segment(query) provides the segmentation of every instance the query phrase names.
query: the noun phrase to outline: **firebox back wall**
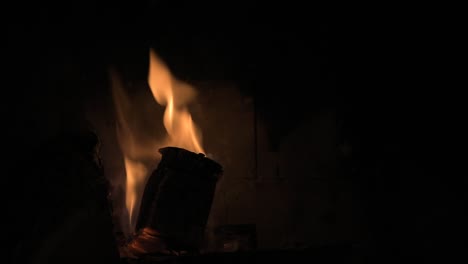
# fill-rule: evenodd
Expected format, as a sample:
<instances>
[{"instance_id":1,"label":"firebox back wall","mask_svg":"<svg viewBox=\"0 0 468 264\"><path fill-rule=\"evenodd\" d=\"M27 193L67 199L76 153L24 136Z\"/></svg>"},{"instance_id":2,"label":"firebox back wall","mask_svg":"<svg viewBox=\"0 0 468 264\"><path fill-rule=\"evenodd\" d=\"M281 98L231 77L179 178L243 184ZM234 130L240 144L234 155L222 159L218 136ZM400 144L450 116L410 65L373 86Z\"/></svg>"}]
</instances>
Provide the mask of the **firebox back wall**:
<instances>
[{"instance_id":1,"label":"firebox back wall","mask_svg":"<svg viewBox=\"0 0 468 264\"><path fill-rule=\"evenodd\" d=\"M359 228L352 215L353 201L351 195L351 187L347 182L339 180L336 176L336 119L334 110L325 110L310 116L294 127L291 131L280 143L277 149L272 148L269 138L270 134L264 120L255 110L255 102L253 97L242 95L235 83L211 81L195 83L196 88L199 92L196 103L192 107L193 118L202 130L204 145L208 155L220 163L224 169L224 176L218 184L207 228L207 238L213 240L213 231L217 226L229 224L256 224L258 248L289 248L334 243L352 240L358 233ZM115 136L115 129L110 106L97 101L89 105L93 109L91 117L102 139L102 157L107 175L114 184L113 200L119 214L124 200L124 170L121 156ZM162 122L162 117L155 116L154 122ZM212 240L208 247L214 247ZM122 220L117 214L116 220Z\"/></svg>"}]
</instances>

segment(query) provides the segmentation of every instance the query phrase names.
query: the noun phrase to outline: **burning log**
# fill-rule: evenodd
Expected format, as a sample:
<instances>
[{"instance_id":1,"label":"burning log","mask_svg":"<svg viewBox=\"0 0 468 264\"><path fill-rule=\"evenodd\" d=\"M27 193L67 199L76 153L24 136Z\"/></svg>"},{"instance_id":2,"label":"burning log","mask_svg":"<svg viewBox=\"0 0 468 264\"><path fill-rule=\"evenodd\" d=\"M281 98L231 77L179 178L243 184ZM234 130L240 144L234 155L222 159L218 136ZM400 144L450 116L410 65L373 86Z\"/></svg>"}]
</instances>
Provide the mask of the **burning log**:
<instances>
[{"instance_id":1,"label":"burning log","mask_svg":"<svg viewBox=\"0 0 468 264\"><path fill-rule=\"evenodd\" d=\"M200 247L213 200L216 184L222 173L222 168L220 164L206 157L201 153L197 154L181 148L171 147L159 148L162 158L156 169L148 179L143 196L136 228L137 233L125 249L135 256L158 253L162 254L169 254L182 251L197 251Z\"/></svg>"}]
</instances>

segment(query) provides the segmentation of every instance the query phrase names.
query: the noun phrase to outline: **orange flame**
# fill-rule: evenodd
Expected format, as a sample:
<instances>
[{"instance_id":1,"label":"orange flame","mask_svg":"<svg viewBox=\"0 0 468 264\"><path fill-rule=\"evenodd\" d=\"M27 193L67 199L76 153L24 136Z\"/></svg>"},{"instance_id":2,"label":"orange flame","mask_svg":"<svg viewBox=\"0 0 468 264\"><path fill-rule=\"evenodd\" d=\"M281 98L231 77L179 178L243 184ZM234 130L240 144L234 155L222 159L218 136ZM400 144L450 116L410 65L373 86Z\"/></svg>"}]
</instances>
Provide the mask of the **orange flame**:
<instances>
[{"instance_id":1,"label":"orange flame","mask_svg":"<svg viewBox=\"0 0 468 264\"><path fill-rule=\"evenodd\" d=\"M125 205L128 215L122 215L122 222L125 233L130 233L136 223L137 208L144 188L145 183L150 171L152 165L158 158L157 154L155 150L161 145L152 134L147 134L148 130L141 129L143 121L138 120L139 114L136 110L134 103L124 89L123 82L115 71L110 72L113 99L115 104L117 125L116 129L118 142L121 150L123 154L125 170L126 180L125 188L126 192Z\"/></svg>"},{"instance_id":2,"label":"orange flame","mask_svg":"<svg viewBox=\"0 0 468 264\"><path fill-rule=\"evenodd\" d=\"M158 148L166 146L180 147L198 153L204 153L202 146L200 131L193 121L187 107L188 103L195 98L196 93L193 87L174 78L165 64L157 56L154 51L150 50L150 60L148 80L152 95L158 104L166 107L164 113L163 122L168 137L164 140L159 139L153 125L148 123L146 115L152 114L148 112L143 113L136 111L143 102L132 102L130 96L126 93L121 81L115 72L111 71L113 97L116 108L117 124L117 134L120 147L123 153L126 177L126 207L128 214L129 232L134 229L137 219L138 209L147 179L159 157Z\"/></svg>"},{"instance_id":3,"label":"orange flame","mask_svg":"<svg viewBox=\"0 0 468 264\"><path fill-rule=\"evenodd\" d=\"M152 92L157 102L161 105L166 106L164 117L164 125L170 138L170 146L179 147L198 153L204 153L201 143L201 134L199 130L195 125L189 112L186 105L194 98L195 92L192 87L187 84L173 78L165 64L158 58L154 51L150 50L150 62L148 82Z\"/></svg>"}]
</instances>

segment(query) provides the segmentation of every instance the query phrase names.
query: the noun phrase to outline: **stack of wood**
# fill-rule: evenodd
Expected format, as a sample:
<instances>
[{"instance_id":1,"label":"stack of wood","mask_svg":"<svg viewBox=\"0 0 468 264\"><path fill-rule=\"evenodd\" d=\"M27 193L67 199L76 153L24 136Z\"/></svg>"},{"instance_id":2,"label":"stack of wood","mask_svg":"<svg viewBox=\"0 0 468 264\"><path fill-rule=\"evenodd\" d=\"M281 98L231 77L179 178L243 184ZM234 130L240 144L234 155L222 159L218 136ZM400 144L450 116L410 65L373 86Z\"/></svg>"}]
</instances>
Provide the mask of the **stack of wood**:
<instances>
[{"instance_id":1,"label":"stack of wood","mask_svg":"<svg viewBox=\"0 0 468 264\"><path fill-rule=\"evenodd\" d=\"M18 199L16 203L19 208L17 218L17 225L23 228L15 230L15 236L12 242L16 244L13 263L119 263L119 252L113 236L113 226L110 202L108 198L109 190L109 183L104 176L99 159L99 140L94 131L67 131L60 134L48 141L39 148L25 153L25 160L15 177L24 177L24 183L23 191L17 194Z\"/></svg>"}]
</instances>

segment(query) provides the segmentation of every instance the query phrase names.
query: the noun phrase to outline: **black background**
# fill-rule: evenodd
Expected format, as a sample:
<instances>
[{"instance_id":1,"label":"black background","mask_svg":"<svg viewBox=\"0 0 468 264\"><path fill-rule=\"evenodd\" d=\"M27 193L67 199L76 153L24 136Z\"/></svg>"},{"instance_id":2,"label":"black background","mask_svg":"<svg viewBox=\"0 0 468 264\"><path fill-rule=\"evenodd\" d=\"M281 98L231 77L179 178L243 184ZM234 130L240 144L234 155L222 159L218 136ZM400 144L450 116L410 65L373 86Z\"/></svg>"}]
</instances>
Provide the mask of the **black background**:
<instances>
[{"instance_id":1,"label":"black background","mask_svg":"<svg viewBox=\"0 0 468 264\"><path fill-rule=\"evenodd\" d=\"M456 237L461 234L461 192L457 191L460 187L446 171L437 170L445 154L438 151L439 109L444 107L438 97L442 75L431 67L440 56L434 51L435 31L439 31L437 18L401 8L375 7L372 12L362 7L336 7L290 1L275 4L237 1L199 2L150 1L96 4L92 1L80 1L73 4L39 3L12 6L7 31L7 47L4 51L5 80L2 90L2 108L6 162L4 177L8 192L9 231L14 238L15 230L20 229L18 207L25 206L24 200L15 195L35 176L22 173L24 162L49 136L44 116L59 112L64 117L59 129L72 129L82 118L81 108L87 100L107 91L107 66L113 64L127 70L128 78L143 78L148 46L155 48L168 63L176 76L184 80L228 80L241 84L242 92L255 98L259 112L267 121L274 147L303 116L295 113L309 114L327 108L336 108L339 140L352 145L355 153L339 163L342 176L351 178L363 203L376 250L396 256L431 256L445 249L459 247ZM308 87L310 77L320 81L322 88ZM438 171L438 176L429 176Z\"/></svg>"}]
</instances>

